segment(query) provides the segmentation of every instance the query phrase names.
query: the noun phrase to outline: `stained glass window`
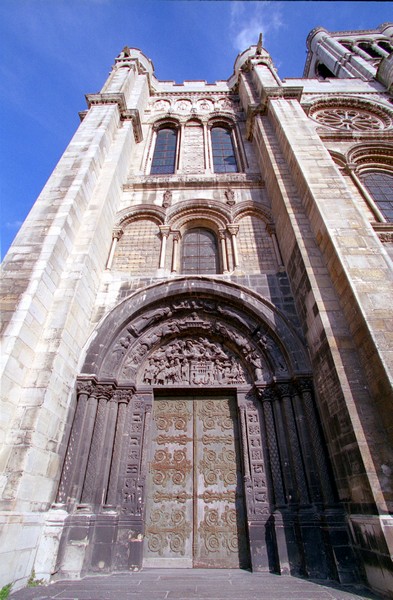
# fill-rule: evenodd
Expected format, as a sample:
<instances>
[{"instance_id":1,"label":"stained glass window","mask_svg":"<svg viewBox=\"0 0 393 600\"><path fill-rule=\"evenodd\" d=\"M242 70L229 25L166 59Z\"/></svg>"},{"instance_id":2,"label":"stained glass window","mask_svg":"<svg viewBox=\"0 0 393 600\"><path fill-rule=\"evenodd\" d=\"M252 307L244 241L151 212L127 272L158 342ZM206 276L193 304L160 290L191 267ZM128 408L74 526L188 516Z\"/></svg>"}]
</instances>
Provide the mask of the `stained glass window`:
<instances>
[{"instance_id":1,"label":"stained glass window","mask_svg":"<svg viewBox=\"0 0 393 600\"><path fill-rule=\"evenodd\" d=\"M202 228L193 228L184 234L182 248L182 272L189 274L214 274L218 272L218 255L216 237L212 232Z\"/></svg>"},{"instance_id":2,"label":"stained glass window","mask_svg":"<svg viewBox=\"0 0 393 600\"><path fill-rule=\"evenodd\" d=\"M169 128L162 128L157 133L156 141L151 170L151 174L171 174L175 172L176 149L177 141L177 133L175 129Z\"/></svg>"},{"instance_id":3,"label":"stained glass window","mask_svg":"<svg viewBox=\"0 0 393 600\"><path fill-rule=\"evenodd\" d=\"M223 127L214 127L211 131L211 140L213 155L214 172L218 173L237 172L238 170L232 142L231 131Z\"/></svg>"},{"instance_id":4,"label":"stained glass window","mask_svg":"<svg viewBox=\"0 0 393 600\"><path fill-rule=\"evenodd\" d=\"M362 180L382 214L388 222L393 222L393 174L378 172L372 172L363 175Z\"/></svg>"}]
</instances>

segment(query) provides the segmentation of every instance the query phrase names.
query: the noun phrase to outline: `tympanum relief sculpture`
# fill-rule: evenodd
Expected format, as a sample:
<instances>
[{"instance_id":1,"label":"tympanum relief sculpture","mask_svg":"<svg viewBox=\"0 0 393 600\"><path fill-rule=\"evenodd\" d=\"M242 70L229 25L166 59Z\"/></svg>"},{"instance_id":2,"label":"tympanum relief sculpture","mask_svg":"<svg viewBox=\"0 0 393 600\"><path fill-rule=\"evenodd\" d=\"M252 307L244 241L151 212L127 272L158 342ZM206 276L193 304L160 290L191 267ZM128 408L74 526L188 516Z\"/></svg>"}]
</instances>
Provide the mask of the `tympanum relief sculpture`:
<instances>
[{"instance_id":1,"label":"tympanum relief sculpture","mask_svg":"<svg viewBox=\"0 0 393 600\"><path fill-rule=\"evenodd\" d=\"M144 371L143 382L149 385L162 385L181 384L202 385L223 384L227 385L247 383L249 377L234 355L221 344L217 342L211 342L204 336L197 339L186 338L174 341L156 351L148 360Z\"/></svg>"}]
</instances>

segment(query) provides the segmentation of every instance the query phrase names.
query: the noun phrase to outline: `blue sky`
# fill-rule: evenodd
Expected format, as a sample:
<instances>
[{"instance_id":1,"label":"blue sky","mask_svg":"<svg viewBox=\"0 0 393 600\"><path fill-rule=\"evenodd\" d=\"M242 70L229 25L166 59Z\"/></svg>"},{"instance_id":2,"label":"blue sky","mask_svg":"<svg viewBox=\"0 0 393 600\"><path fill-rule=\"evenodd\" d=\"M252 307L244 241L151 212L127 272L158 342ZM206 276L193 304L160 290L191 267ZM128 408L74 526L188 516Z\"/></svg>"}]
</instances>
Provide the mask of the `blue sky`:
<instances>
[{"instance_id":1,"label":"blue sky","mask_svg":"<svg viewBox=\"0 0 393 600\"><path fill-rule=\"evenodd\" d=\"M260 30L264 35L264 46L271 54L281 77L301 77L306 55L305 39L312 28L322 26L331 31L374 28L384 22L393 20L393 2L329 2L275 1L271 2L195 0L0 0L0 101L2 121L0 144L1 251L3 256L79 124L78 111L86 109L84 94L100 91L115 57L125 45L139 48L153 61L157 78L180 82L186 79L202 79L210 82L230 77L237 54L257 41Z\"/></svg>"}]
</instances>

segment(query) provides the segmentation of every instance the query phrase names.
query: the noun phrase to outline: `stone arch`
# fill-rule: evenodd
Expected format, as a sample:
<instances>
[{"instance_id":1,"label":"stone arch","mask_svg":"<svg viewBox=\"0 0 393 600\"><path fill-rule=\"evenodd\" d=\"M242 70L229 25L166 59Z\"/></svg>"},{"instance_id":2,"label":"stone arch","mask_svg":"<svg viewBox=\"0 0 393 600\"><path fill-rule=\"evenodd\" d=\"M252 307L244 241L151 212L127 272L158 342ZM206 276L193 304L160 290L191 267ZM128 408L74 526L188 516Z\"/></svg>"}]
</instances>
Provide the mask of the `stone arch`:
<instances>
[{"instance_id":1,"label":"stone arch","mask_svg":"<svg viewBox=\"0 0 393 600\"><path fill-rule=\"evenodd\" d=\"M115 228L122 228L127 225L134 220L142 218L148 218L155 222L158 226L164 224L165 218L165 210L162 208L155 205L150 205L144 204L146 205L130 208L125 209L118 214L115 223Z\"/></svg>"},{"instance_id":2,"label":"stone arch","mask_svg":"<svg viewBox=\"0 0 393 600\"><path fill-rule=\"evenodd\" d=\"M209 332L214 331L218 341L224 338L222 327L227 327L232 341L228 347L237 349L237 355L247 357L254 351L268 365L271 380L310 375L310 366L306 350L298 335L283 315L268 301L238 285L200 276L195 278L186 277L154 285L134 294L119 304L102 322L96 332L87 352L81 373L107 380L110 376L116 381L124 381L124 362L136 351L146 348L141 358L154 350L158 344L170 340L181 331L187 336L192 329L201 334L209 325ZM200 324L194 327L194 314L199 314ZM135 369L131 378L133 385L137 376Z\"/></svg>"},{"instance_id":3,"label":"stone arch","mask_svg":"<svg viewBox=\"0 0 393 600\"><path fill-rule=\"evenodd\" d=\"M217 201L213 201L206 199L193 199L184 201L173 206L167 211L167 222L173 230L180 230L186 226L191 220L204 218L209 221L215 230L226 227L231 221L230 211L227 206Z\"/></svg>"},{"instance_id":4,"label":"stone arch","mask_svg":"<svg viewBox=\"0 0 393 600\"><path fill-rule=\"evenodd\" d=\"M337 577L346 525L335 498L313 398L310 365L306 349L298 334L282 313L267 300L239 285L208 277L185 277L156 284L138 291L120 303L102 320L90 341L77 384L77 402L57 499L57 507L68 510L61 537L58 561L60 577L70 573L107 572L141 568L142 562L142 541L145 533L144 510L147 497L146 483L153 403L159 405L160 389L175 402L176 394L220 393L227 392L236 403L234 417L237 423L241 442L236 452L241 465L243 502L248 523L247 536L253 570L286 571L318 577ZM164 378L145 377L149 363L162 359L167 370ZM187 359L188 373L177 380L169 370L171 363L180 358ZM330 519L336 535L340 529L340 546L335 557L335 542L330 536ZM196 378L191 378L191 359L194 363ZM83 542L75 558L75 546L82 538ZM315 559L315 546L324 548ZM161 454L171 460L170 449ZM213 435L221 439L218 429ZM321 522L328 533L322 531Z\"/></svg>"},{"instance_id":5,"label":"stone arch","mask_svg":"<svg viewBox=\"0 0 393 600\"><path fill-rule=\"evenodd\" d=\"M355 166L356 172L360 173L363 171L377 169L392 171L393 169L393 144L379 142L378 144L357 144L349 149L347 153L347 164Z\"/></svg>"}]
</instances>

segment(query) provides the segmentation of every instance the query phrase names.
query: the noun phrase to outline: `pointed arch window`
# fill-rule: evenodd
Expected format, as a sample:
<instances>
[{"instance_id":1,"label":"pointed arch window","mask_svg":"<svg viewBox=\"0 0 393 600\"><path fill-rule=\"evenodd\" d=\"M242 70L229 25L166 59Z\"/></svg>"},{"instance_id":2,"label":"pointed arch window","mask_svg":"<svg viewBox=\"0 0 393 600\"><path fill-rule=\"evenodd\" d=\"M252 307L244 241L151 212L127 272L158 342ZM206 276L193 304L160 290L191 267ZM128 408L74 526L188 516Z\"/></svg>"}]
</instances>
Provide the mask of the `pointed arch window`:
<instances>
[{"instance_id":1,"label":"pointed arch window","mask_svg":"<svg viewBox=\"0 0 393 600\"><path fill-rule=\"evenodd\" d=\"M156 136L156 140L152 162L151 170L151 174L171 174L175 173L177 138L177 130L172 127L164 127L159 129Z\"/></svg>"},{"instance_id":2,"label":"pointed arch window","mask_svg":"<svg viewBox=\"0 0 393 600\"><path fill-rule=\"evenodd\" d=\"M211 130L211 141L214 172L217 173L223 173L238 172L238 167L236 159L232 137L232 133L229 128L222 126L214 126Z\"/></svg>"},{"instance_id":3,"label":"pointed arch window","mask_svg":"<svg viewBox=\"0 0 393 600\"><path fill-rule=\"evenodd\" d=\"M216 236L210 230L203 228L192 228L184 234L182 246L181 269L182 273L191 274L215 274L219 272L218 250Z\"/></svg>"},{"instance_id":4,"label":"pointed arch window","mask_svg":"<svg viewBox=\"0 0 393 600\"><path fill-rule=\"evenodd\" d=\"M362 175L361 179L372 197L379 210L388 223L393 223L393 173L388 173L380 171L373 171Z\"/></svg>"}]
</instances>

